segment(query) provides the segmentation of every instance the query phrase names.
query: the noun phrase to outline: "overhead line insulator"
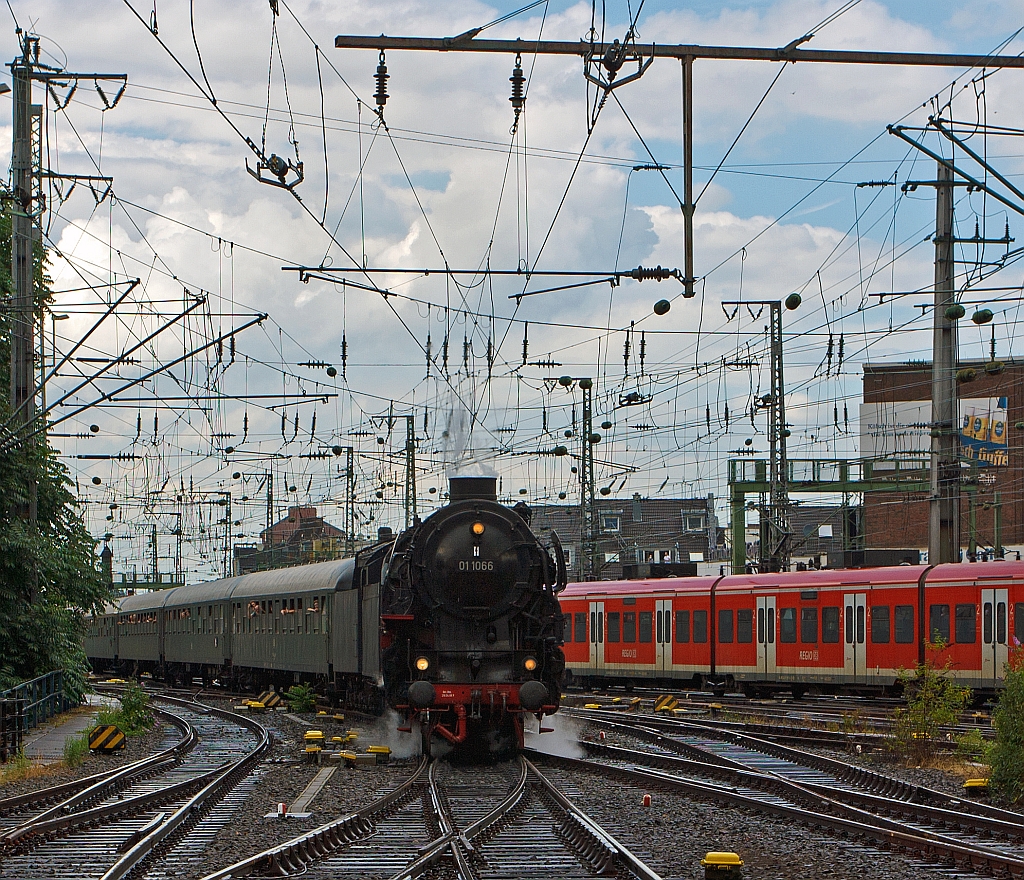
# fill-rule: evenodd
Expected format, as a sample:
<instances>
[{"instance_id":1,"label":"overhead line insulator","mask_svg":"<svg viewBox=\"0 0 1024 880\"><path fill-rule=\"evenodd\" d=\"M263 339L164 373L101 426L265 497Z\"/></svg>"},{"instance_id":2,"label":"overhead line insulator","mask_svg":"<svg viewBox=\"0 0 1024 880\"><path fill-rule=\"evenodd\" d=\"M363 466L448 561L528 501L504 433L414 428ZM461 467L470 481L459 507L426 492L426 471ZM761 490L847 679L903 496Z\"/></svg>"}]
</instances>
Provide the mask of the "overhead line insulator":
<instances>
[{"instance_id":1,"label":"overhead line insulator","mask_svg":"<svg viewBox=\"0 0 1024 880\"><path fill-rule=\"evenodd\" d=\"M374 78L376 82L376 90L373 96L378 109L378 114L383 114L383 110L389 96L387 92L387 81L390 77L387 71L385 52L380 50L379 57L379 61Z\"/></svg>"}]
</instances>

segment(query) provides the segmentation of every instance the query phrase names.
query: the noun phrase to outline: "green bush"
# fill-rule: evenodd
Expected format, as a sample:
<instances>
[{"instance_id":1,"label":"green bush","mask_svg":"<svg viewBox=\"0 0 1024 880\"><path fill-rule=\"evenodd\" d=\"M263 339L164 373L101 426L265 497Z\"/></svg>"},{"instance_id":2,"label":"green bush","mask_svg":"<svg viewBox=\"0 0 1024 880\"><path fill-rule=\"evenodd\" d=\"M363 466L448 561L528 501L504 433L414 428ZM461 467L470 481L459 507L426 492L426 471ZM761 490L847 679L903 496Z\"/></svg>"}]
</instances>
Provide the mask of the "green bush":
<instances>
[{"instance_id":1,"label":"green bush","mask_svg":"<svg viewBox=\"0 0 1024 880\"><path fill-rule=\"evenodd\" d=\"M310 712L314 710L316 706L316 699L315 694L310 686L302 685L294 685L284 695L292 712Z\"/></svg>"},{"instance_id":2,"label":"green bush","mask_svg":"<svg viewBox=\"0 0 1024 880\"><path fill-rule=\"evenodd\" d=\"M1005 673L1005 688L1000 696L993 714L993 722L996 729L996 737L989 756L992 771L991 784L1001 796L1012 803L1024 802L1024 650L1019 645L1012 654Z\"/></svg>"},{"instance_id":3,"label":"green bush","mask_svg":"<svg viewBox=\"0 0 1024 880\"><path fill-rule=\"evenodd\" d=\"M987 755L991 746L983 737L980 730L972 730L955 738L958 756L969 761L987 763Z\"/></svg>"},{"instance_id":4,"label":"green bush","mask_svg":"<svg viewBox=\"0 0 1024 880\"><path fill-rule=\"evenodd\" d=\"M77 736L69 736L65 738L63 750L63 761L66 766L72 769L78 768L89 754L89 748L88 733L84 733Z\"/></svg>"},{"instance_id":5,"label":"green bush","mask_svg":"<svg viewBox=\"0 0 1024 880\"><path fill-rule=\"evenodd\" d=\"M951 675L953 665L950 659L940 668L935 666L934 656L946 647L942 642L928 644L928 655L924 663L919 664L912 673L901 669L899 679L904 688L907 706L896 711L894 738L894 748L896 752L918 764L933 758L940 727L955 724L971 699L972 692L969 687L958 685Z\"/></svg>"},{"instance_id":6,"label":"green bush","mask_svg":"<svg viewBox=\"0 0 1024 880\"><path fill-rule=\"evenodd\" d=\"M119 707L101 710L98 715L97 723L101 725L115 725L128 737L139 736L152 728L155 720L149 706L149 697L137 683L129 682L121 694Z\"/></svg>"}]
</instances>

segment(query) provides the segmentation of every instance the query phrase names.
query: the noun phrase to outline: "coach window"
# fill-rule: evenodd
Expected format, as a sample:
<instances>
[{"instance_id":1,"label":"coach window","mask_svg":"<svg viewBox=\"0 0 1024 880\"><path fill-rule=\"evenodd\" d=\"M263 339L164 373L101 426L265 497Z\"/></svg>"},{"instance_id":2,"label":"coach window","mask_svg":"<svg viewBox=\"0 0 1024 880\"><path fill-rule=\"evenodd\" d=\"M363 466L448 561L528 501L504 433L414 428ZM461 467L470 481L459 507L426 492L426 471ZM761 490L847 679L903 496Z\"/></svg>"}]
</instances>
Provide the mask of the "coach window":
<instances>
[{"instance_id":1,"label":"coach window","mask_svg":"<svg viewBox=\"0 0 1024 880\"><path fill-rule=\"evenodd\" d=\"M563 616L563 640L568 643L571 643L573 639L572 632L572 613L565 613Z\"/></svg>"},{"instance_id":2,"label":"coach window","mask_svg":"<svg viewBox=\"0 0 1024 880\"><path fill-rule=\"evenodd\" d=\"M624 612L623 615L622 639L624 643L635 643L637 634L636 629L636 612Z\"/></svg>"},{"instance_id":3,"label":"coach window","mask_svg":"<svg viewBox=\"0 0 1024 880\"><path fill-rule=\"evenodd\" d=\"M620 612L607 612L607 641L610 643L618 643L620 640Z\"/></svg>"},{"instance_id":4,"label":"coach window","mask_svg":"<svg viewBox=\"0 0 1024 880\"><path fill-rule=\"evenodd\" d=\"M801 609L801 616L800 637L801 643L808 644L816 644L818 640L818 608L813 608L805 607Z\"/></svg>"},{"instance_id":5,"label":"coach window","mask_svg":"<svg viewBox=\"0 0 1024 880\"><path fill-rule=\"evenodd\" d=\"M682 644L689 643L690 639L690 612L685 610L678 610L675 616L676 638L676 642Z\"/></svg>"},{"instance_id":6,"label":"coach window","mask_svg":"<svg viewBox=\"0 0 1024 880\"><path fill-rule=\"evenodd\" d=\"M839 642L840 632L840 626L839 622L840 614L840 609L836 606L830 606L821 608L821 642L827 644L834 644Z\"/></svg>"},{"instance_id":7,"label":"coach window","mask_svg":"<svg viewBox=\"0 0 1024 880\"><path fill-rule=\"evenodd\" d=\"M302 633L304 628L304 619L303 598L299 597L296 601L296 633Z\"/></svg>"},{"instance_id":8,"label":"coach window","mask_svg":"<svg viewBox=\"0 0 1024 880\"><path fill-rule=\"evenodd\" d=\"M741 608L736 614L736 641L742 644L747 645L754 641L754 613L752 609L748 608Z\"/></svg>"},{"instance_id":9,"label":"coach window","mask_svg":"<svg viewBox=\"0 0 1024 880\"><path fill-rule=\"evenodd\" d=\"M708 611L704 610L697 610L693 612L693 642L702 644L708 642Z\"/></svg>"},{"instance_id":10,"label":"coach window","mask_svg":"<svg viewBox=\"0 0 1024 880\"><path fill-rule=\"evenodd\" d=\"M955 638L957 644L972 644L976 642L976 607L974 603L968 604L957 604L955 608Z\"/></svg>"},{"instance_id":11,"label":"coach window","mask_svg":"<svg viewBox=\"0 0 1024 880\"><path fill-rule=\"evenodd\" d=\"M733 642L733 627L734 619L732 609L720 609L718 621L718 639L720 644L729 644Z\"/></svg>"},{"instance_id":12,"label":"coach window","mask_svg":"<svg viewBox=\"0 0 1024 880\"><path fill-rule=\"evenodd\" d=\"M639 641L642 643L652 643L652 634L653 614L649 611L641 611L639 614Z\"/></svg>"},{"instance_id":13,"label":"coach window","mask_svg":"<svg viewBox=\"0 0 1024 880\"><path fill-rule=\"evenodd\" d=\"M1014 635L1018 642L1024 643L1024 603L1015 603L1014 608Z\"/></svg>"},{"instance_id":14,"label":"coach window","mask_svg":"<svg viewBox=\"0 0 1024 880\"><path fill-rule=\"evenodd\" d=\"M931 605L929 609L929 640L933 642L940 640L948 644L950 633L949 604Z\"/></svg>"},{"instance_id":15,"label":"coach window","mask_svg":"<svg viewBox=\"0 0 1024 880\"><path fill-rule=\"evenodd\" d=\"M574 641L577 643L587 643L587 616L585 612L576 612L574 618L575 622L574 627Z\"/></svg>"},{"instance_id":16,"label":"coach window","mask_svg":"<svg viewBox=\"0 0 1024 880\"><path fill-rule=\"evenodd\" d=\"M779 640L783 643L796 643L796 608L783 608L779 610L780 629Z\"/></svg>"},{"instance_id":17,"label":"coach window","mask_svg":"<svg viewBox=\"0 0 1024 880\"><path fill-rule=\"evenodd\" d=\"M890 641L890 610L888 606L872 606L871 611L871 641L875 644L888 644Z\"/></svg>"},{"instance_id":18,"label":"coach window","mask_svg":"<svg viewBox=\"0 0 1024 880\"><path fill-rule=\"evenodd\" d=\"M914 607L911 605L896 605L895 610L894 630L895 642L898 644L912 644L914 641Z\"/></svg>"},{"instance_id":19,"label":"coach window","mask_svg":"<svg viewBox=\"0 0 1024 880\"><path fill-rule=\"evenodd\" d=\"M1006 633L1007 629L1006 620L1006 604L1000 601L997 605L996 639L999 644L1006 644Z\"/></svg>"}]
</instances>

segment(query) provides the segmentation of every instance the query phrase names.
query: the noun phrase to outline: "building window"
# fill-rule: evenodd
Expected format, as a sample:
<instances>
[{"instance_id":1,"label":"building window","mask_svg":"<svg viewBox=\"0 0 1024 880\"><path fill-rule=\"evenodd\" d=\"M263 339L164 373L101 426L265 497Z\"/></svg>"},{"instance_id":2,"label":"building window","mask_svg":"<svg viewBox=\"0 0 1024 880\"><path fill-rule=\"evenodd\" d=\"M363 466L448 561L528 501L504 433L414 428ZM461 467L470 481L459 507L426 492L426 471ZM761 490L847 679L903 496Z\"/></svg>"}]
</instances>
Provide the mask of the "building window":
<instances>
[{"instance_id":1,"label":"building window","mask_svg":"<svg viewBox=\"0 0 1024 880\"><path fill-rule=\"evenodd\" d=\"M681 511L683 532L702 532L706 530L706 518L704 514L687 511Z\"/></svg>"},{"instance_id":2,"label":"building window","mask_svg":"<svg viewBox=\"0 0 1024 880\"><path fill-rule=\"evenodd\" d=\"M603 532L617 533L620 532L621 519L619 515L608 515L606 514L601 516L601 527Z\"/></svg>"},{"instance_id":3,"label":"building window","mask_svg":"<svg viewBox=\"0 0 1024 880\"><path fill-rule=\"evenodd\" d=\"M912 644L914 641L914 606L910 605L897 605L895 608L895 642L898 644Z\"/></svg>"},{"instance_id":4,"label":"building window","mask_svg":"<svg viewBox=\"0 0 1024 880\"><path fill-rule=\"evenodd\" d=\"M619 563L620 559L620 554L617 552L612 553L607 551L604 555L604 560L606 564L611 563Z\"/></svg>"},{"instance_id":5,"label":"building window","mask_svg":"<svg viewBox=\"0 0 1024 880\"><path fill-rule=\"evenodd\" d=\"M871 641L875 644L888 644L890 640L890 610L888 606L873 606L871 610Z\"/></svg>"},{"instance_id":6,"label":"building window","mask_svg":"<svg viewBox=\"0 0 1024 880\"><path fill-rule=\"evenodd\" d=\"M972 604L957 604L955 610L955 635L957 644L972 644L976 642L976 605Z\"/></svg>"}]
</instances>

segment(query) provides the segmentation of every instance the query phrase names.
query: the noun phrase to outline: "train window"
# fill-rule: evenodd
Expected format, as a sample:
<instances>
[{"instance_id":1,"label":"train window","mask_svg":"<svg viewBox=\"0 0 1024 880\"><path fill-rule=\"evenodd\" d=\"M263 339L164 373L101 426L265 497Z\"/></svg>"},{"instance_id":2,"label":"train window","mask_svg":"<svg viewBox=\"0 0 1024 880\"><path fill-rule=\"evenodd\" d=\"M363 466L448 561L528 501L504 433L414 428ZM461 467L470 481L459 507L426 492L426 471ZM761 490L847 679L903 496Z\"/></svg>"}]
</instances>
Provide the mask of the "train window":
<instances>
[{"instance_id":1,"label":"train window","mask_svg":"<svg viewBox=\"0 0 1024 880\"><path fill-rule=\"evenodd\" d=\"M623 612L623 627L622 640L626 643L636 643L636 612Z\"/></svg>"},{"instance_id":2,"label":"train window","mask_svg":"<svg viewBox=\"0 0 1024 880\"><path fill-rule=\"evenodd\" d=\"M676 628L676 642L682 644L689 643L690 639L690 611L680 610L676 612L675 624Z\"/></svg>"},{"instance_id":3,"label":"train window","mask_svg":"<svg viewBox=\"0 0 1024 880\"><path fill-rule=\"evenodd\" d=\"M639 641L642 643L652 643L652 624L653 614L649 611L641 611L639 614Z\"/></svg>"},{"instance_id":4,"label":"train window","mask_svg":"<svg viewBox=\"0 0 1024 880\"><path fill-rule=\"evenodd\" d=\"M888 644L890 641L890 610L888 606L872 606L871 613L871 642L875 644Z\"/></svg>"},{"instance_id":5,"label":"train window","mask_svg":"<svg viewBox=\"0 0 1024 880\"><path fill-rule=\"evenodd\" d=\"M845 640L846 644L854 644L854 624L853 605L847 605L845 611Z\"/></svg>"},{"instance_id":6,"label":"train window","mask_svg":"<svg viewBox=\"0 0 1024 880\"><path fill-rule=\"evenodd\" d=\"M732 609L720 609L718 621L718 642L721 644L729 644L733 642L734 617Z\"/></svg>"},{"instance_id":7,"label":"train window","mask_svg":"<svg viewBox=\"0 0 1024 880\"><path fill-rule=\"evenodd\" d=\"M304 619L303 600L300 596L296 601L296 633L303 633Z\"/></svg>"},{"instance_id":8,"label":"train window","mask_svg":"<svg viewBox=\"0 0 1024 880\"><path fill-rule=\"evenodd\" d=\"M693 612L693 642L702 644L708 642L708 611L704 610L697 610Z\"/></svg>"},{"instance_id":9,"label":"train window","mask_svg":"<svg viewBox=\"0 0 1024 880\"><path fill-rule=\"evenodd\" d=\"M769 607L768 610L766 629L767 642L772 645L775 641L775 636L776 632L775 625L775 607Z\"/></svg>"},{"instance_id":10,"label":"train window","mask_svg":"<svg viewBox=\"0 0 1024 880\"><path fill-rule=\"evenodd\" d=\"M607 641L610 643L618 643L620 640L620 612L607 612Z\"/></svg>"},{"instance_id":11,"label":"train window","mask_svg":"<svg viewBox=\"0 0 1024 880\"><path fill-rule=\"evenodd\" d=\"M818 608L813 608L803 607L801 611L800 642L806 644L816 644L818 640Z\"/></svg>"},{"instance_id":12,"label":"train window","mask_svg":"<svg viewBox=\"0 0 1024 880\"><path fill-rule=\"evenodd\" d=\"M592 611L590 613L590 639L591 643L596 643L597 630L596 625L596 612Z\"/></svg>"},{"instance_id":13,"label":"train window","mask_svg":"<svg viewBox=\"0 0 1024 880\"><path fill-rule=\"evenodd\" d=\"M864 644L865 640L865 607L862 605L858 605L856 611L856 618L857 640L857 644Z\"/></svg>"},{"instance_id":14,"label":"train window","mask_svg":"<svg viewBox=\"0 0 1024 880\"><path fill-rule=\"evenodd\" d=\"M568 613L563 614L563 640L568 643L572 643L572 614Z\"/></svg>"},{"instance_id":15,"label":"train window","mask_svg":"<svg viewBox=\"0 0 1024 880\"><path fill-rule=\"evenodd\" d=\"M757 638L758 644L765 644L765 610L763 607L759 607L757 611L757 624L758 636Z\"/></svg>"},{"instance_id":16,"label":"train window","mask_svg":"<svg viewBox=\"0 0 1024 880\"><path fill-rule=\"evenodd\" d=\"M672 642L672 630L671 611L665 609L664 616L664 631L663 642L667 644Z\"/></svg>"},{"instance_id":17,"label":"train window","mask_svg":"<svg viewBox=\"0 0 1024 880\"><path fill-rule=\"evenodd\" d=\"M840 632L840 609L836 606L829 606L821 608L821 639L822 643L831 644L835 644L839 642Z\"/></svg>"},{"instance_id":18,"label":"train window","mask_svg":"<svg viewBox=\"0 0 1024 880\"><path fill-rule=\"evenodd\" d=\"M969 604L957 604L955 608L955 639L957 644L972 644L976 642L977 635L976 606L973 602Z\"/></svg>"},{"instance_id":19,"label":"train window","mask_svg":"<svg viewBox=\"0 0 1024 880\"><path fill-rule=\"evenodd\" d=\"M587 640L587 613L577 612L574 617L575 622L574 627L574 641L577 643L585 643Z\"/></svg>"},{"instance_id":20,"label":"train window","mask_svg":"<svg viewBox=\"0 0 1024 880\"><path fill-rule=\"evenodd\" d=\"M997 605L997 614L996 639L999 644L1006 644L1006 604L1000 601Z\"/></svg>"},{"instance_id":21,"label":"train window","mask_svg":"<svg viewBox=\"0 0 1024 880\"><path fill-rule=\"evenodd\" d=\"M894 630L895 642L898 644L912 644L914 641L914 607L911 605L896 605L895 610Z\"/></svg>"},{"instance_id":22,"label":"train window","mask_svg":"<svg viewBox=\"0 0 1024 880\"><path fill-rule=\"evenodd\" d=\"M933 642L940 640L948 644L950 633L949 605L931 605L929 609L929 640Z\"/></svg>"},{"instance_id":23,"label":"train window","mask_svg":"<svg viewBox=\"0 0 1024 880\"><path fill-rule=\"evenodd\" d=\"M736 634L738 643L751 643L753 640L753 611L750 609L742 609L737 611L737 630Z\"/></svg>"},{"instance_id":24,"label":"train window","mask_svg":"<svg viewBox=\"0 0 1024 880\"><path fill-rule=\"evenodd\" d=\"M1014 635L1018 642L1024 643L1024 603L1015 603L1014 608Z\"/></svg>"},{"instance_id":25,"label":"train window","mask_svg":"<svg viewBox=\"0 0 1024 880\"><path fill-rule=\"evenodd\" d=\"M993 607L991 602L986 602L983 606L982 618L983 644L992 644L993 640Z\"/></svg>"},{"instance_id":26,"label":"train window","mask_svg":"<svg viewBox=\"0 0 1024 880\"><path fill-rule=\"evenodd\" d=\"M779 609L780 629L779 640L783 643L796 643L796 608L783 608Z\"/></svg>"}]
</instances>

